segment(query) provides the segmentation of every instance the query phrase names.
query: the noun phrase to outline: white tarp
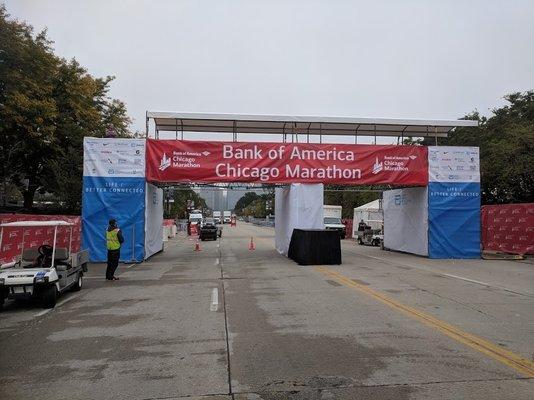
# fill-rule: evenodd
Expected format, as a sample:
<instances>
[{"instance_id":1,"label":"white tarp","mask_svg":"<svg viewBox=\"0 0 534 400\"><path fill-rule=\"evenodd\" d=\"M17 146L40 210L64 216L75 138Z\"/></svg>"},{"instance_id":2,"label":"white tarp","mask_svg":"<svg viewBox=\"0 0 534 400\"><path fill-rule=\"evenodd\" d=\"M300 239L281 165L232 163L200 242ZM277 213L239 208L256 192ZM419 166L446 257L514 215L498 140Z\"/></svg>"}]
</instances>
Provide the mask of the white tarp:
<instances>
[{"instance_id":1,"label":"white tarp","mask_svg":"<svg viewBox=\"0 0 534 400\"><path fill-rule=\"evenodd\" d=\"M428 255L428 191L426 187L417 187L392 190L383 192L384 232L384 248L426 256Z\"/></svg>"},{"instance_id":2,"label":"white tarp","mask_svg":"<svg viewBox=\"0 0 534 400\"><path fill-rule=\"evenodd\" d=\"M428 150L429 162L429 182L480 182L479 153L479 147L436 146L429 146Z\"/></svg>"},{"instance_id":3,"label":"white tarp","mask_svg":"<svg viewBox=\"0 0 534 400\"><path fill-rule=\"evenodd\" d=\"M292 234L294 228L306 229L324 229L323 211L323 197L324 189L323 184L293 184L283 187L275 188L275 246L278 252L282 254L287 255Z\"/></svg>"},{"instance_id":4,"label":"white tarp","mask_svg":"<svg viewBox=\"0 0 534 400\"><path fill-rule=\"evenodd\" d=\"M145 259L158 252L163 250L163 190L147 182L146 189L145 225Z\"/></svg>"},{"instance_id":5,"label":"white tarp","mask_svg":"<svg viewBox=\"0 0 534 400\"><path fill-rule=\"evenodd\" d=\"M358 225L361 220L363 220L373 229L382 229L383 221L383 213L380 198L371 202L365 204L361 206L354 208L353 221L353 232L352 236L356 237L358 229Z\"/></svg>"},{"instance_id":6,"label":"white tarp","mask_svg":"<svg viewBox=\"0 0 534 400\"><path fill-rule=\"evenodd\" d=\"M145 177L145 139L99 138L86 137L84 140L84 176L105 177Z\"/></svg>"}]
</instances>

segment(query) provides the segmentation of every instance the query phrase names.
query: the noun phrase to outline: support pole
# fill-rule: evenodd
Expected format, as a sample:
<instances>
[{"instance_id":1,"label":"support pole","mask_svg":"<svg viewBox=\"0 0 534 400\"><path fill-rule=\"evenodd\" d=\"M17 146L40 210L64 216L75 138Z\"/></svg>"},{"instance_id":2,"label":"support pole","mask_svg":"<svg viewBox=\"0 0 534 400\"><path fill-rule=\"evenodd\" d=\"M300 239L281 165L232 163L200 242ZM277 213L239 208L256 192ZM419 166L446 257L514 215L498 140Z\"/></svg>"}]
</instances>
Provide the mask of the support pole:
<instances>
[{"instance_id":1,"label":"support pole","mask_svg":"<svg viewBox=\"0 0 534 400\"><path fill-rule=\"evenodd\" d=\"M134 223L132 225L132 260L130 261L135 261L135 220Z\"/></svg>"},{"instance_id":2,"label":"support pole","mask_svg":"<svg viewBox=\"0 0 534 400\"><path fill-rule=\"evenodd\" d=\"M407 126L406 126L402 129L401 134L401 145L403 144L404 138L404 134L406 130L409 127Z\"/></svg>"},{"instance_id":3,"label":"support pole","mask_svg":"<svg viewBox=\"0 0 534 400\"><path fill-rule=\"evenodd\" d=\"M69 246L69 257L71 256L72 246L72 225L70 228Z\"/></svg>"},{"instance_id":4,"label":"support pole","mask_svg":"<svg viewBox=\"0 0 534 400\"><path fill-rule=\"evenodd\" d=\"M57 226L55 226L54 231L53 247L52 256L52 260L51 267L53 268L55 264L56 243L57 237Z\"/></svg>"},{"instance_id":5,"label":"support pole","mask_svg":"<svg viewBox=\"0 0 534 400\"><path fill-rule=\"evenodd\" d=\"M25 240L25 230L23 226L22 231L22 244L21 255L24 250Z\"/></svg>"},{"instance_id":6,"label":"support pole","mask_svg":"<svg viewBox=\"0 0 534 400\"><path fill-rule=\"evenodd\" d=\"M233 142L236 142L237 140L237 123L234 119L233 124Z\"/></svg>"}]
</instances>

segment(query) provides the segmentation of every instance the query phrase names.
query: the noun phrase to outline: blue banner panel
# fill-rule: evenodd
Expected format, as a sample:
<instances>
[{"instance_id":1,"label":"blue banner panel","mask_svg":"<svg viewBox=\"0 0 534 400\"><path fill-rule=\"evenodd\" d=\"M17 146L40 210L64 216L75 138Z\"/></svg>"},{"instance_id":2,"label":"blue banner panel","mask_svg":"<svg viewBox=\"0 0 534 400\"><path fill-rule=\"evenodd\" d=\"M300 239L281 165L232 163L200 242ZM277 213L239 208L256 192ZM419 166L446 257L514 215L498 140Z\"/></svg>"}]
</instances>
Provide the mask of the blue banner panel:
<instances>
[{"instance_id":1,"label":"blue banner panel","mask_svg":"<svg viewBox=\"0 0 534 400\"><path fill-rule=\"evenodd\" d=\"M480 258L480 183L464 183L456 182L452 183L430 182L428 195L429 205L428 217L429 221L429 257L438 259L459 258Z\"/></svg>"},{"instance_id":2,"label":"blue banner panel","mask_svg":"<svg viewBox=\"0 0 534 400\"><path fill-rule=\"evenodd\" d=\"M124 242L121 248L120 261L143 261L144 257L145 182L145 177L128 178L120 177L99 177L83 176L82 216L82 238L83 248L88 249L91 262L103 262L107 260L106 233L109 219L116 219L124 237Z\"/></svg>"}]
</instances>

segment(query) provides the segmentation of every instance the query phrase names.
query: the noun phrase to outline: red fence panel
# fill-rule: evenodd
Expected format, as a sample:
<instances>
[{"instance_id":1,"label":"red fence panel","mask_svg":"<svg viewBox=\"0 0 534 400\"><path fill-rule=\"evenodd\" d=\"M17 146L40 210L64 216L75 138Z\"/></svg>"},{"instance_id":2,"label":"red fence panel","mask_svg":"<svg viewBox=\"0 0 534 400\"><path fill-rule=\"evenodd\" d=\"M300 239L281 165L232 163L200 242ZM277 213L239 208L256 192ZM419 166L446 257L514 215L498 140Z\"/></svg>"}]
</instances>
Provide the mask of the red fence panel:
<instances>
[{"instance_id":1,"label":"red fence panel","mask_svg":"<svg viewBox=\"0 0 534 400\"><path fill-rule=\"evenodd\" d=\"M534 203L526 203L524 204L490 205L482 206L482 244L484 250L491 250L517 254L534 254Z\"/></svg>"},{"instance_id":2,"label":"red fence panel","mask_svg":"<svg viewBox=\"0 0 534 400\"><path fill-rule=\"evenodd\" d=\"M351 219L344 219L341 221L345 224L346 228L346 238L352 238L353 228L353 220Z\"/></svg>"},{"instance_id":3,"label":"red fence panel","mask_svg":"<svg viewBox=\"0 0 534 400\"><path fill-rule=\"evenodd\" d=\"M9 262L14 261L17 256L21 254L22 248L30 248L39 246L42 244L52 244L54 228L50 227L38 227L34 228L24 228L24 237L22 236L23 228L4 228L3 233L3 237L0 250L0 265ZM0 223L5 223L25 220L34 221L43 221L60 220L75 224L72 228L72 251L79 251L81 246L81 217L77 216L51 215L13 214L0 214ZM57 246L69 248L70 227L58 227Z\"/></svg>"},{"instance_id":4,"label":"red fence panel","mask_svg":"<svg viewBox=\"0 0 534 400\"><path fill-rule=\"evenodd\" d=\"M175 220L173 219L164 219L163 222L163 226L171 226L175 224Z\"/></svg>"}]
</instances>

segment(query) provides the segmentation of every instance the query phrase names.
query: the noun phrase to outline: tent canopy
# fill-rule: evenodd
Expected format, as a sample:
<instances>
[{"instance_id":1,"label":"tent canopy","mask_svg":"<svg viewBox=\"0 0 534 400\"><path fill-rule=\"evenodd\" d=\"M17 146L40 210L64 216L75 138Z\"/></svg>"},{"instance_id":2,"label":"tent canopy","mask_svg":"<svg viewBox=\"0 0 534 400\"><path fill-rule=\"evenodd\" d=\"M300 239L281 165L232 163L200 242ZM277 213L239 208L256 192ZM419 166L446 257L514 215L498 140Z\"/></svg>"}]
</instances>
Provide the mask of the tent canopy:
<instances>
[{"instance_id":1,"label":"tent canopy","mask_svg":"<svg viewBox=\"0 0 534 400\"><path fill-rule=\"evenodd\" d=\"M146 111L146 133L148 138L149 122L153 118L155 125L155 137L159 139L159 133L164 131L180 133L187 132L201 132L228 133L275 134L290 135L294 134L325 135L376 136L409 137L446 137L451 130L457 127L477 127L479 122L470 120L432 120L375 118L333 117L266 115L194 113L186 112L158 112Z\"/></svg>"},{"instance_id":2,"label":"tent canopy","mask_svg":"<svg viewBox=\"0 0 534 400\"><path fill-rule=\"evenodd\" d=\"M361 206L354 208L354 211L378 211L380 208L380 200L378 199L373 201L372 201Z\"/></svg>"}]
</instances>

